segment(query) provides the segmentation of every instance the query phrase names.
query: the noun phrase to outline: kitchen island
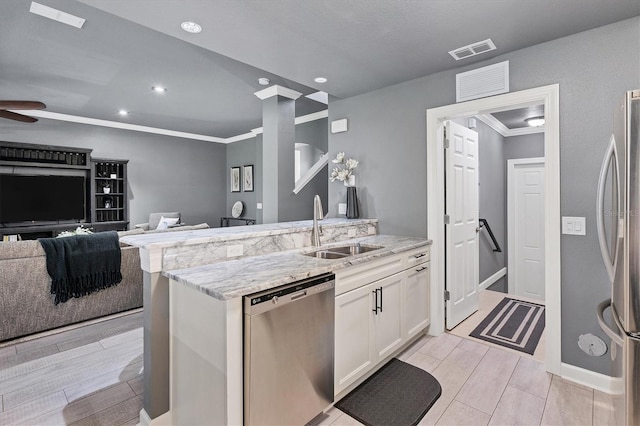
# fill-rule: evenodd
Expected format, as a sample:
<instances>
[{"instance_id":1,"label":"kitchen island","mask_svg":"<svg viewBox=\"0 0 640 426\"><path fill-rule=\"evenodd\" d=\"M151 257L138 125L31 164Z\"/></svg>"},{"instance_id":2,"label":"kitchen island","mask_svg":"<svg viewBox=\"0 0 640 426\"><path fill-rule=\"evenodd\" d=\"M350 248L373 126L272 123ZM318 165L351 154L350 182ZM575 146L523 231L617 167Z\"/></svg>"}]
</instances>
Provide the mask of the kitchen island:
<instances>
[{"instance_id":1,"label":"kitchen island","mask_svg":"<svg viewBox=\"0 0 640 426\"><path fill-rule=\"evenodd\" d=\"M164 276L170 279L170 349L171 353L170 388L171 424L243 424L243 296L303 279L327 273L339 274L343 271L357 271L343 280L344 288L339 287L341 281L337 281L336 293L346 293L357 286L357 276L388 271L387 275L399 276L396 282L400 283L401 272L407 267L402 256L406 253L412 254L408 266L428 260L427 248L430 243L427 239L381 235L373 235L322 245L326 248L347 243L381 248L352 256L338 259L325 259L304 255L317 248L306 247L228 261L163 272ZM427 317L411 327L410 334L403 341L396 340L380 358L366 367L371 368L400 349L401 345L425 330L428 322L428 307L424 313ZM341 389L343 394L352 388L347 386L357 382L351 376ZM383 265L375 269L367 266L381 261ZM428 305L428 295L423 292L424 303ZM403 327L403 333L407 334L409 327ZM394 259L392 264L384 259Z\"/></svg>"}]
</instances>

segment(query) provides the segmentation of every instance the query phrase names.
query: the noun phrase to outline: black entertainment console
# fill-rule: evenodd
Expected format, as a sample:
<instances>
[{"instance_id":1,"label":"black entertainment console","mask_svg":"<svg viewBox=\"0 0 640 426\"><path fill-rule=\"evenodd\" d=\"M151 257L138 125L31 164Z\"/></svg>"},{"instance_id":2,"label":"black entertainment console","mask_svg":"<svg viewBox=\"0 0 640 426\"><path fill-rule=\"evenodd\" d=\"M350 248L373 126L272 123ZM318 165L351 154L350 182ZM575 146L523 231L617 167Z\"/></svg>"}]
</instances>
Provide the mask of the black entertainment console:
<instances>
[{"instance_id":1,"label":"black entertainment console","mask_svg":"<svg viewBox=\"0 0 640 426\"><path fill-rule=\"evenodd\" d=\"M80 226L91 228L94 232L128 229L127 160L101 159L92 159L90 149L7 142L0 142L0 239L31 239L54 236L63 231L72 230Z\"/></svg>"}]
</instances>

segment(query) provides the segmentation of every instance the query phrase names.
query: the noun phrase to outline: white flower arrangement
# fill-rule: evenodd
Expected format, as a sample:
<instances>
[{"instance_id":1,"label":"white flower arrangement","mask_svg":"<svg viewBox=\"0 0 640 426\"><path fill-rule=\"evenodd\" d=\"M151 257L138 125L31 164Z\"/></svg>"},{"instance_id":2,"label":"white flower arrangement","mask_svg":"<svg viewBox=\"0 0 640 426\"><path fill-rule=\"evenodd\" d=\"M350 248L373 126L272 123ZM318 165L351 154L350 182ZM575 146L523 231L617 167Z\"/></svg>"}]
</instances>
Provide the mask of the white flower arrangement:
<instances>
[{"instance_id":1,"label":"white flower arrangement","mask_svg":"<svg viewBox=\"0 0 640 426\"><path fill-rule=\"evenodd\" d=\"M73 236L76 235L82 235L93 234L93 230L92 232L90 228L85 228L82 226L78 226L75 230L69 231L63 231L59 234L58 234L56 238Z\"/></svg>"},{"instance_id":2,"label":"white flower arrangement","mask_svg":"<svg viewBox=\"0 0 640 426\"><path fill-rule=\"evenodd\" d=\"M345 186L350 183L352 175L355 179L354 169L358 166L359 162L353 158L345 159L345 152L338 152L335 159L331 161L337 165L332 171L330 177L331 182L338 180L344 182Z\"/></svg>"}]
</instances>

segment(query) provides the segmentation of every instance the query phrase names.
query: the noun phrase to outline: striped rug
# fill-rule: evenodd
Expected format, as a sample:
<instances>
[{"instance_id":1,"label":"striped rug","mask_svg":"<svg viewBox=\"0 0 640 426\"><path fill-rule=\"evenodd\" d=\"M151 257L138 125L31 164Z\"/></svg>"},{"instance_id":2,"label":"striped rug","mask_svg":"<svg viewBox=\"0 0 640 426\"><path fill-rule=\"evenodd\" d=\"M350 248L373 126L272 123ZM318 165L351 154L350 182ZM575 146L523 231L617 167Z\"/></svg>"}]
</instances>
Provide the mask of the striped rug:
<instances>
[{"instance_id":1,"label":"striped rug","mask_svg":"<svg viewBox=\"0 0 640 426\"><path fill-rule=\"evenodd\" d=\"M470 334L470 336L489 342L533 355L545 326L545 306L505 297Z\"/></svg>"}]
</instances>

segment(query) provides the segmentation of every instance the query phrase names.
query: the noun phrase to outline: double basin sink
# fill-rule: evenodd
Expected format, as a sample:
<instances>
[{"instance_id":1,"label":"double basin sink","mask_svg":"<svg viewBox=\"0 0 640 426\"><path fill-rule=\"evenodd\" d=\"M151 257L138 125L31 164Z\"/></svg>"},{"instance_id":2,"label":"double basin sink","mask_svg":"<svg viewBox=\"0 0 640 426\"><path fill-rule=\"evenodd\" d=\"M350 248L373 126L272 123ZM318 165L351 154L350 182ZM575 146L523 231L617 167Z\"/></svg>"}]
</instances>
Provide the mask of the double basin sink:
<instances>
[{"instance_id":1,"label":"double basin sink","mask_svg":"<svg viewBox=\"0 0 640 426\"><path fill-rule=\"evenodd\" d=\"M381 246L353 244L339 246L322 248L320 248L311 252L303 253L304 255L323 259L340 259L384 248Z\"/></svg>"}]
</instances>

